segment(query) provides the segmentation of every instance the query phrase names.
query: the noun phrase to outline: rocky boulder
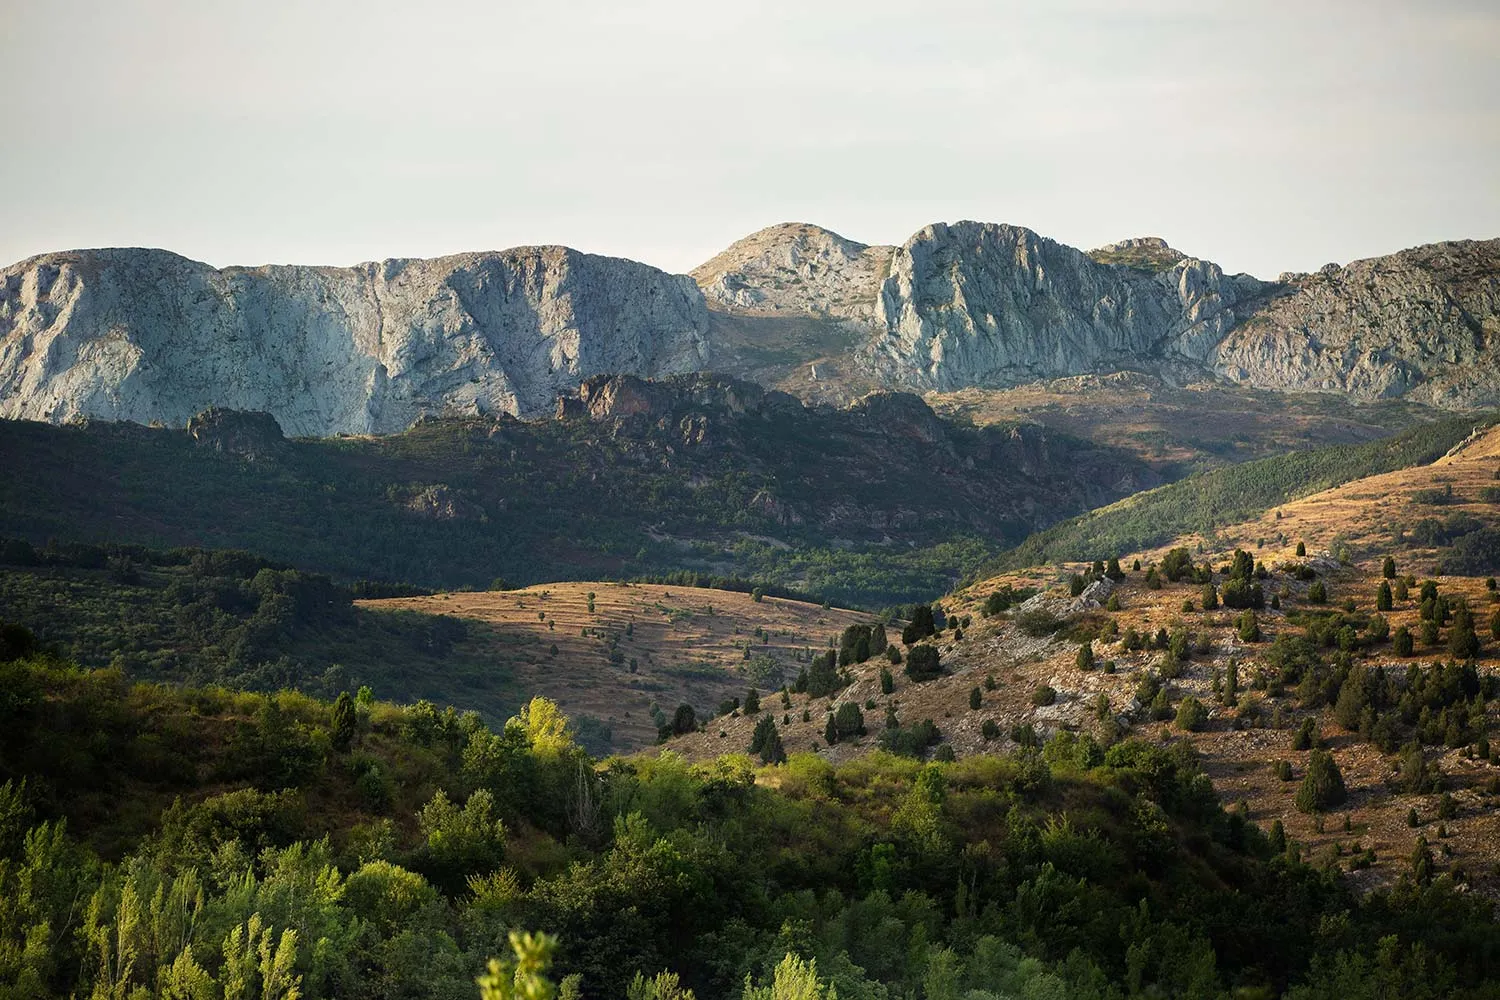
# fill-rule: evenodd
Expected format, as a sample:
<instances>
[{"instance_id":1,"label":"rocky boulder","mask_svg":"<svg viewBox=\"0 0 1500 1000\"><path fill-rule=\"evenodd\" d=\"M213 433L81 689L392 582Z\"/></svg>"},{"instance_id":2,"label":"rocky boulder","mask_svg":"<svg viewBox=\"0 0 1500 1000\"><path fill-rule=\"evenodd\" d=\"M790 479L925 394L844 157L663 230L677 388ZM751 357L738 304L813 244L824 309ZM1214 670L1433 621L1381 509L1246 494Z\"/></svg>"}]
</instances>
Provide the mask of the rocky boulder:
<instances>
[{"instance_id":1,"label":"rocky boulder","mask_svg":"<svg viewBox=\"0 0 1500 1000\"><path fill-rule=\"evenodd\" d=\"M251 461L268 459L274 456L284 443L284 437L280 426L272 415L262 412L241 412L218 408L211 408L191 418L187 426L188 433L197 445L224 453L237 455Z\"/></svg>"}]
</instances>

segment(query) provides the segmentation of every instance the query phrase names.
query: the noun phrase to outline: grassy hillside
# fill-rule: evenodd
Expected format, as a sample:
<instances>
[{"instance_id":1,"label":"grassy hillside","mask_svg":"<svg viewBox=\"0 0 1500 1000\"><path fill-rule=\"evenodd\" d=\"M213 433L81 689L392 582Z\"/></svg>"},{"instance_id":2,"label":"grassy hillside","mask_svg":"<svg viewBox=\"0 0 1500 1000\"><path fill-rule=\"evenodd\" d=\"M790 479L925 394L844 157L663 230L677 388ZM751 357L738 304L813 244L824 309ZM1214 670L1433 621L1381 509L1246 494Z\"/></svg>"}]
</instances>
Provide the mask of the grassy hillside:
<instances>
[{"instance_id":1,"label":"grassy hillside","mask_svg":"<svg viewBox=\"0 0 1500 1000\"><path fill-rule=\"evenodd\" d=\"M1087 562L1027 567L976 583L943 599L948 626L922 642L937 652L941 671L930 679L910 676L901 663L879 657L851 668L851 683L824 700L795 695L780 713L784 746L849 762L885 746L927 760L974 757L1037 746L1050 759L1093 756L1121 738L1194 747L1224 804L1300 843L1304 858L1361 890L1445 875L1492 899L1500 893L1500 752L1492 742L1500 717L1500 430L1492 427L1432 462L1360 479L1286 503L1255 519L1124 553L1113 578ZM698 760L751 737L756 720L730 715L671 744ZM1322 752L1340 774L1338 794L1308 806L1301 799ZM837 720L858 709L865 731L839 731ZM906 645L895 659L909 664L915 646ZM827 746L829 713L835 716L834 745Z\"/></svg>"},{"instance_id":2,"label":"grassy hillside","mask_svg":"<svg viewBox=\"0 0 1500 1000\"><path fill-rule=\"evenodd\" d=\"M1470 435L1476 428L1494 424L1495 415L1455 417L1421 425L1390 438L1359 445L1339 445L1298 452L1204 473L1140 494L1041 531L1001 557L994 569L1018 568L1053 561L1089 560L1149 549L1189 533L1212 535L1217 529L1244 521L1286 502L1358 478L1432 462Z\"/></svg>"},{"instance_id":3,"label":"grassy hillside","mask_svg":"<svg viewBox=\"0 0 1500 1000\"><path fill-rule=\"evenodd\" d=\"M678 704L689 703L704 718L727 700L742 698L751 687L768 700L849 625L873 621L869 615L764 595L659 584L561 583L500 592L443 594L360 602L361 609L397 614L435 615L475 626L472 639L461 647L477 659L506 663L516 686L556 701L573 717L591 719L590 731L605 727L616 749L635 749L655 743L659 729ZM530 648L536 655L522 662L509 655L515 648Z\"/></svg>"},{"instance_id":4,"label":"grassy hillside","mask_svg":"<svg viewBox=\"0 0 1500 1000\"><path fill-rule=\"evenodd\" d=\"M696 767L673 755L594 763L569 740L565 719L540 702L495 733L473 718L397 706L127 685L116 676L25 657L0 664L0 994L8 996L216 997L236 981L257 995L321 997L473 997L473 978L517 926L558 936L555 970L570 997L621 998L638 971L649 978L628 996L753 996L744 983L776 983L776 995L971 997L1265 997L1489 997L1500 937L1489 903L1437 881L1359 900L1237 815L1221 810L1190 752L1124 742L1093 760L1017 756L928 765L882 755L835 767L809 753L767 768L732 755Z\"/></svg>"},{"instance_id":5,"label":"grassy hillside","mask_svg":"<svg viewBox=\"0 0 1500 1000\"><path fill-rule=\"evenodd\" d=\"M337 586L327 579L238 552L75 546L38 550L23 542L0 540L0 621L24 624L47 647L88 667L117 669L127 679L264 691L288 688L326 697L367 685L382 697L403 701L424 699L502 721L534 694L552 698L577 720L580 740L596 753L651 745L666 715L685 702L706 718L722 702L755 687L769 696L849 624L871 620L867 615L774 596L680 584L560 583L530 589L354 600L378 588Z\"/></svg>"},{"instance_id":6,"label":"grassy hillside","mask_svg":"<svg viewBox=\"0 0 1500 1000\"><path fill-rule=\"evenodd\" d=\"M1031 427L976 429L941 420L912 396L879 396L848 409L812 408L744 383L698 375L663 384L618 379L597 388L600 410L528 424L508 418L428 421L403 434L379 438L286 441L254 420L221 415L193 433L128 425L53 426L0 421L0 533L29 539L246 549L306 570L449 589L570 579L627 578L686 570L789 587L845 603L877 607L941 593L995 550L1064 514L1105 503L1158 478L1128 454Z\"/></svg>"}]
</instances>

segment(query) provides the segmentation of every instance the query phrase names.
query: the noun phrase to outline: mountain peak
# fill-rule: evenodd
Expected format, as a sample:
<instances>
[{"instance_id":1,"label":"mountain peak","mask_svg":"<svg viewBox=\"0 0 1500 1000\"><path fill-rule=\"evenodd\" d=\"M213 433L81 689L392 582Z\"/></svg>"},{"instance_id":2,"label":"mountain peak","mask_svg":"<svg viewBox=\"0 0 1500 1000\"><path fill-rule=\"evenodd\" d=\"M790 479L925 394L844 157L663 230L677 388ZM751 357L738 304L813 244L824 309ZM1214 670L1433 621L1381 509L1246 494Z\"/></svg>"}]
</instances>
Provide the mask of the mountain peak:
<instances>
[{"instance_id":1,"label":"mountain peak","mask_svg":"<svg viewBox=\"0 0 1500 1000\"><path fill-rule=\"evenodd\" d=\"M764 228L733 243L722 252L690 272L712 307L721 311L758 314L797 313L823 314L840 318L867 319L873 315L875 296L888 268L894 248L887 246L869 246L847 239L831 231L809 223L787 222Z\"/></svg>"},{"instance_id":2,"label":"mountain peak","mask_svg":"<svg viewBox=\"0 0 1500 1000\"><path fill-rule=\"evenodd\" d=\"M1167 270L1189 257L1170 246L1163 238L1154 236L1143 236L1108 244L1087 252L1088 256L1099 263L1121 265L1152 273L1157 273Z\"/></svg>"}]
</instances>

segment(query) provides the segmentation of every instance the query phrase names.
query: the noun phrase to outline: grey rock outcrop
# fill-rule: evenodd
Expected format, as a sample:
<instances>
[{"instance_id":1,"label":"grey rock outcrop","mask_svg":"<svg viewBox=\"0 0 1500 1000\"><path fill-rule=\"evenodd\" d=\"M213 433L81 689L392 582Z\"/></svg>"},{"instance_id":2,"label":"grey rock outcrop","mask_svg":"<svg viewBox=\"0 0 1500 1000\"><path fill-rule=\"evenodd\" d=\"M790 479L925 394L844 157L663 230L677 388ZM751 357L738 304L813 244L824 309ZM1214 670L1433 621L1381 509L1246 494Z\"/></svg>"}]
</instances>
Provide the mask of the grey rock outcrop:
<instances>
[{"instance_id":1,"label":"grey rock outcrop","mask_svg":"<svg viewBox=\"0 0 1500 1000\"><path fill-rule=\"evenodd\" d=\"M347 268L280 266L217 269L161 250L113 249L46 254L0 271L0 416L61 422L83 416L182 425L196 413L214 406L271 413L289 434L384 433L403 429L424 413L489 412L531 417L551 410L558 395L600 371L660 375L708 367L706 304L691 280L626 260L587 255L562 247L530 247L425 260L390 260Z\"/></svg>"},{"instance_id":2,"label":"grey rock outcrop","mask_svg":"<svg viewBox=\"0 0 1500 1000\"><path fill-rule=\"evenodd\" d=\"M649 377L722 369L817 401L848 403L875 389L952 390L1130 369L1203 373L1265 389L1339 392L1363 400L1400 396L1453 409L1500 405L1500 241L1442 243L1266 282L1179 252L1157 237L1137 237L1084 253L1017 226L963 222L927 226L898 248L860 245L812 224L775 225L739 241L685 277L641 264L550 247L329 267L213 268L164 251L116 249L45 254L0 271L0 417L63 421L88 417L181 425L211 406L269 413L291 436L393 432L428 414L595 415L649 402L616 385L597 401L573 393L590 375L621 374Z\"/></svg>"},{"instance_id":3,"label":"grey rock outcrop","mask_svg":"<svg viewBox=\"0 0 1500 1000\"><path fill-rule=\"evenodd\" d=\"M229 454L237 455L249 461L262 460L272 457L280 450L284 442L282 430L276 420L269 413L236 411L220 408L212 408L190 418L187 427L188 434L198 446Z\"/></svg>"},{"instance_id":4,"label":"grey rock outcrop","mask_svg":"<svg viewBox=\"0 0 1500 1000\"><path fill-rule=\"evenodd\" d=\"M1275 287L1246 275L1227 276L1217 265L1178 254L1175 264L1154 273L1130 266L1097 262L1088 255L1020 227L970 222L927 226L896 251L875 308L879 334L865 349L874 364L904 384L944 391L972 385L1003 385L1031 379L1092 372L1171 353L1201 360L1242 315L1243 309Z\"/></svg>"},{"instance_id":5,"label":"grey rock outcrop","mask_svg":"<svg viewBox=\"0 0 1500 1000\"><path fill-rule=\"evenodd\" d=\"M728 311L755 313L804 313L844 319L869 320L874 316L877 294L895 248L888 246L869 246L851 241L818 226L802 223L785 223L766 228L741 239L691 272L712 307Z\"/></svg>"},{"instance_id":6,"label":"grey rock outcrop","mask_svg":"<svg viewBox=\"0 0 1500 1000\"><path fill-rule=\"evenodd\" d=\"M1331 265L1309 275L1286 276L1291 293L1277 298L1233 329L1204 358L1223 377L1265 388L1337 391L1365 400L1401 396L1440 406L1459 408L1493 406L1500 402L1500 247L1499 239L1434 244L1342 266Z\"/></svg>"}]
</instances>

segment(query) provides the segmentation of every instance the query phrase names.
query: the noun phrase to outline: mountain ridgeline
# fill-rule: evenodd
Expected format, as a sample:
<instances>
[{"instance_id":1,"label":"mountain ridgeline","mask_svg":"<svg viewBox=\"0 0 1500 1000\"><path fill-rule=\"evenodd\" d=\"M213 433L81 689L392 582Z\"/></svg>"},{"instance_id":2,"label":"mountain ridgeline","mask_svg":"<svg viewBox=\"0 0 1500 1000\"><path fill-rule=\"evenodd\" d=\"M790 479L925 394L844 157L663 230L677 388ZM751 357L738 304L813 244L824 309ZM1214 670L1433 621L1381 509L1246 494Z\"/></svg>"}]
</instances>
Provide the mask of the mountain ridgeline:
<instances>
[{"instance_id":1,"label":"mountain ridgeline","mask_svg":"<svg viewBox=\"0 0 1500 1000\"><path fill-rule=\"evenodd\" d=\"M666 375L715 369L756 378L819 400L821 369L860 388L954 389L1013 385L1041 378L1131 369L1186 370L1233 383L1288 391L1333 391L1364 400L1397 397L1459 410L1500 404L1500 366L1493 355L1500 328L1500 240L1442 243L1272 281L1232 274L1153 239L1130 240L1085 253L1017 226L964 222L928 225L899 247L864 246L808 224L783 224L746 237L685 277L639 264L550 246L348 267L212 268L163 251L115 249L44 254L0 271L0 416L62 422L82 416L180 425L209 406L270 412L291 435L399 432L424 414L506 414L533 419L594 374Z\"/></svg>"},{"instance_id":2,"label":"mountain ridgeline","mask_svg":"<svg viewBox=\"0 0 1500 1000\"><path fill-rule=\"evenodd\" d=\"M1029 425L974 427L937 417L917 396L877 393L848 408L807 407L789 395L723 377L690 374L658 382L618 375L590 379L547 420L525 422L504 416L424 420L405 433L370 438L286 439L268 416L209 411L185 431L101 420L61 427L26 421L0 422L0 459L12 473L0 482L0 533L42 544L51 539L241 549L345 579L371 578L440 587L487 586L498 576L514 583L691 572L774 583L842 602L879 606L941 593L991 553L1060 518L1156 485L1161 479L1136 456Z\"/></svg>"}]
</instances>

